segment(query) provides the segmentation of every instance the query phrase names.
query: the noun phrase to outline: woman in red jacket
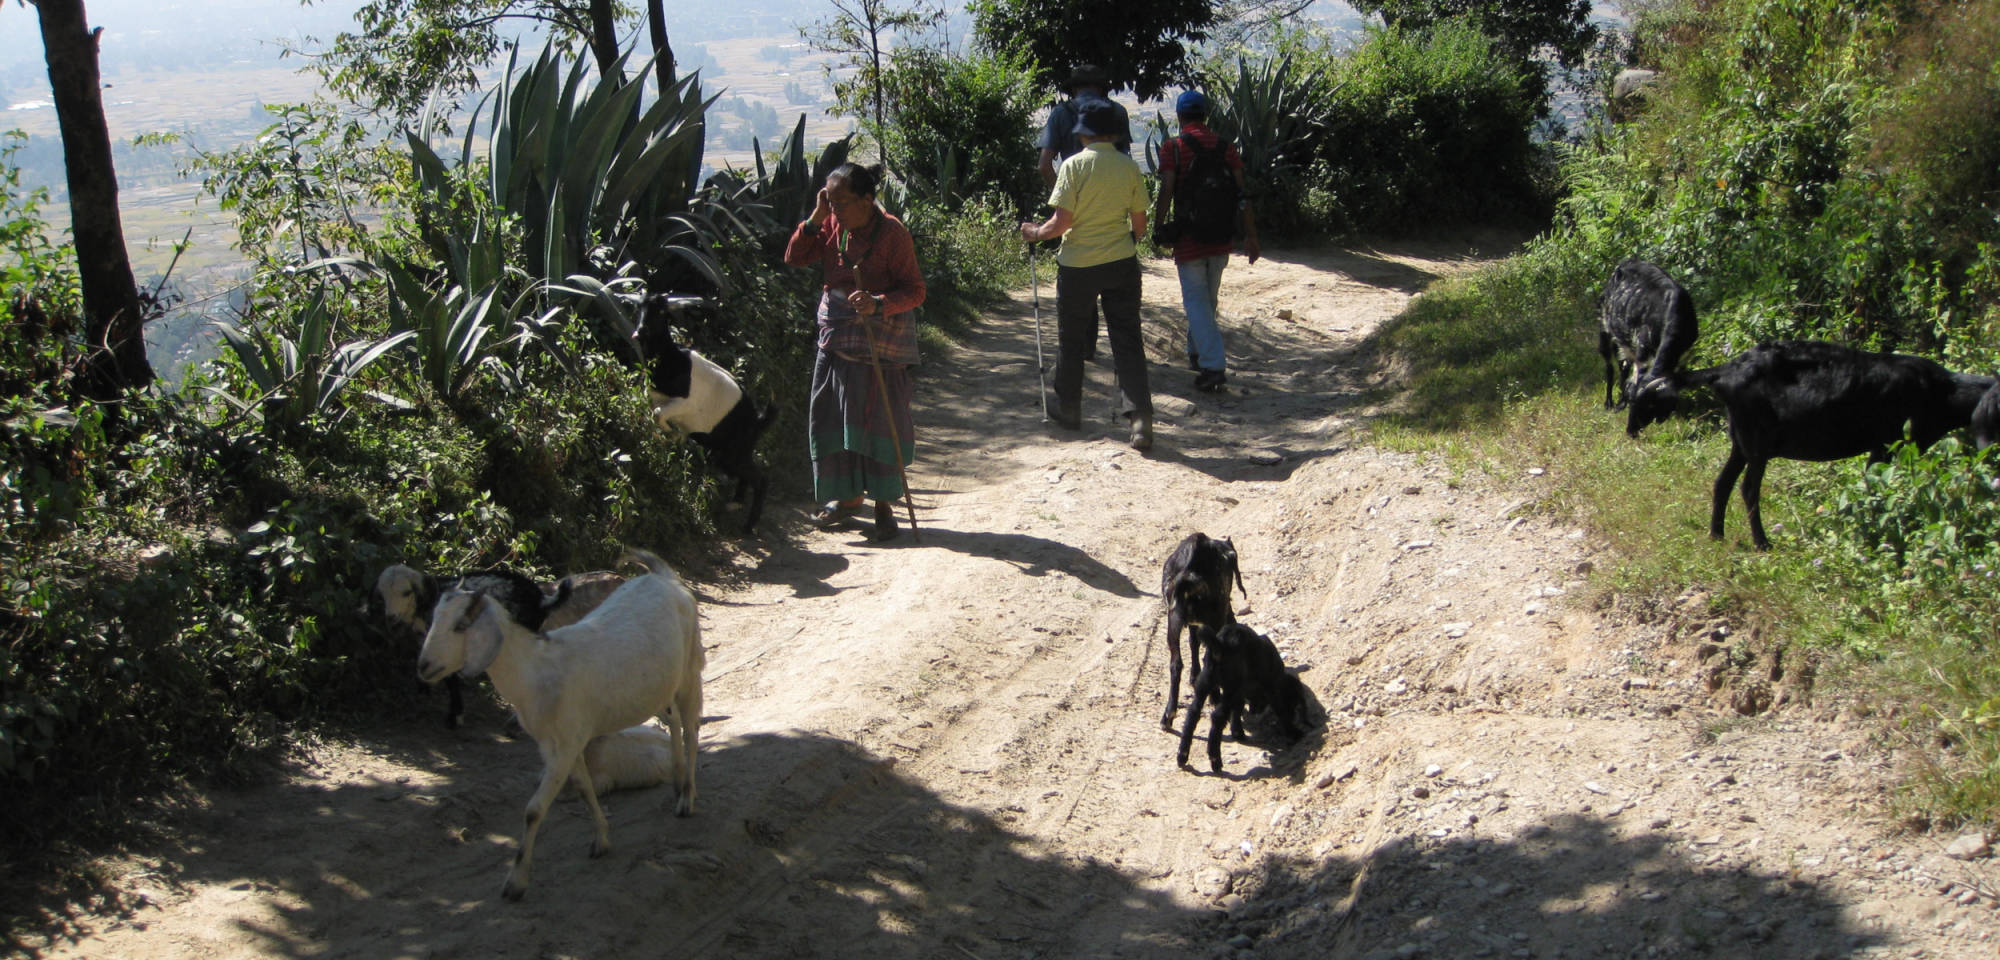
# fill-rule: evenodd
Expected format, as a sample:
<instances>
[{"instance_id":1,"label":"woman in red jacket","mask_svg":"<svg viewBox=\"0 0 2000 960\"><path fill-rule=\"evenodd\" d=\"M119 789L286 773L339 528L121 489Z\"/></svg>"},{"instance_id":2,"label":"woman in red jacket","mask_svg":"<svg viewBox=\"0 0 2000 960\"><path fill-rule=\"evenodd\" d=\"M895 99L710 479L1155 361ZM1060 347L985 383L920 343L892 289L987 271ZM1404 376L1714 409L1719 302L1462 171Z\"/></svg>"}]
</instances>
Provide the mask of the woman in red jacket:
<instances>
[{"instance_id":1,"label":"woman in red jacket","mask_svg":"<svg viewBox=\"0 0 2000 960\"><path fill-rule=\"evenodd\" d=\"M817 311L817 342L808 418L815 498L823 503L814 521L828 527L858 510L866 498L875 500L874 540L888 540L898 535L892 504L904 495L901 468L915 459L909 369L918 359L913 310L924 301L926 290L907 227L875 203L882 168L847 163L828 174L812 215L797 227L786 249L785 262L794 266L821 265L824 287Z\"/></svg>"}]
</instances>

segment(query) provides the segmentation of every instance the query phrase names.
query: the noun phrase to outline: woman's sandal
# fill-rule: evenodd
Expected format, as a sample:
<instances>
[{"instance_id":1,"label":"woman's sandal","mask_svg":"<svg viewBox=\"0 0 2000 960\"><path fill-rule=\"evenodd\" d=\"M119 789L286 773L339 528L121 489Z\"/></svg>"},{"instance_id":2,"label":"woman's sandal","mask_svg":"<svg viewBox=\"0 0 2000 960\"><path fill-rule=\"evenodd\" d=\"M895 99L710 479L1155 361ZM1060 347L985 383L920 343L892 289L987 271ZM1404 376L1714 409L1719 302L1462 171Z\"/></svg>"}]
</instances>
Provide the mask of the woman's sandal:
<instances>
[{"instance_id":1,"label":"woman's sandal","mask_svg":"<svg viewBox=\"0 0 2000 960\"><path fill-rule=\"evenodd\" d=\"M843 505L838 501L829 501L819 507L811 516L811 522L820 529L829 529L836 528L858 512L858 506Z\"/></svg>"}]
</instances>

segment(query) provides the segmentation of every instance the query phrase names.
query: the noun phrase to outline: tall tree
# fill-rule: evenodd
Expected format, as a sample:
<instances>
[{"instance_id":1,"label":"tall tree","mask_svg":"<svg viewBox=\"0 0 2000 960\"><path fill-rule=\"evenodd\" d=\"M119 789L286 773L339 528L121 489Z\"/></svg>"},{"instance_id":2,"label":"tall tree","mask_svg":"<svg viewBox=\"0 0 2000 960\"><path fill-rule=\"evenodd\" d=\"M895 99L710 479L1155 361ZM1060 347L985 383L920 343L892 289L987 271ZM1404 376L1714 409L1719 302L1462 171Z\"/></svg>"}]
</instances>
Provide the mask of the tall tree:
<instances>
[{"instance_id":1,"label":"tall tree","mask_svg":"<svg viewBox=\"0 0 2000 960\"><path fill-rule=\"evenodd\" d=\"M858 69L855 78L834 84L835 93L843 110L858 114L861 103L871 103L873 121L877 130L882 128L884 117L882 82L885 43L895 34L929 28L942 20L942 10L921 0L911 7L894 7L886 0L828 0L835 11L834 16L800 29L802 37L814 48L844 57L847 64Z\"/></svg>"},{"instance_id":2,"label":"tall tree","mask_svg":"<svg viewBox=\"0 0 2000 960\"><path fill-rule=\"evenodd\" d=\"M1088 0L971 0L975 34L982 46L990 50L1025 50L1052 80L1065 79L1073 65L1088 62L1103 67L1112 79L1114 89L1133 89L1142 100L1156 97L1170 85L1189 80L1188 47L1205 39L1217 20L1213 0L1165 0L1128 4Z\"/></svg>"},{"instance_id":3,"label":"tall tree","mask_svg":"<svg viewBox=\"0 0 2000 960\"><path fill-rule=\"evenodd\" d=\"M97 399L111 399L124 390L148 385L155 378L145 352L142 309L125 242L110 140L103 110L98 55L99 29L89 29L82 0L30 0L37 9L49 76L62 137L78 266L88 324L84 390Z\"/></svg>"},{"instance_id":4,"label":"tall tree","mask_svg":"<svg viewBox=\"0 0 2000 960\"><path fill-rule=\"evenodd\" d=\"M560 49L587 46L602 76L609 76L619 56L618 25L637 16L635 9L617 0L370 0L354 14L358 32L337 34L326 50L311 55L336 93L401 120L417 115L433 93L451 98L478 87L477 70L491 62L507 39L501 32L505 25L545 27ZM299 0L306 5L327 0Z\"/></svg>"},{"instance_id":5,"label":"tall tree","mask_svg":"<svg viewBox=\"0 0 2000 960\"><path fill-rule=\"evenodd\" d=\"M672 89L676 74L675 59L669 40L662 0L647 0L649 37L655 53L655 66L659 90L664 92Z\"/></svg>"}]
</instances>

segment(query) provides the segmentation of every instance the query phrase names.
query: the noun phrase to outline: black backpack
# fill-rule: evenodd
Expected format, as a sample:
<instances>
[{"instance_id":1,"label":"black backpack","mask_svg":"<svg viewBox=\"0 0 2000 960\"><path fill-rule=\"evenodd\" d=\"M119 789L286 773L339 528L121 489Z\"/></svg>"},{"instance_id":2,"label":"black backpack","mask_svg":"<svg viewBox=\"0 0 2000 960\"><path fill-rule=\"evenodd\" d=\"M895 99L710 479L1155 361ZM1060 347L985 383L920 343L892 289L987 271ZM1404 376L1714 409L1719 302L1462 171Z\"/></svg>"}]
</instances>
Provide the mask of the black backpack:
<instances>
[{"instance_id":1,"label":"black backpack","mask_svg":"<svg viewBox=\"0 0 2000 960\"><path fill-rule=\"evenodd\" d=\"M1198 243L1219 244L1231 242L1237 233L1240 194L1236 180L1226 162L1225 145L1219 140L1214 148L1204 148L1192 134L1182 134L1179 139L1182 148L1193 158L1188 172L1177 180L1175 194L1175 219L1180 224L1182 235Z\"/></svg>"}]
</instances>

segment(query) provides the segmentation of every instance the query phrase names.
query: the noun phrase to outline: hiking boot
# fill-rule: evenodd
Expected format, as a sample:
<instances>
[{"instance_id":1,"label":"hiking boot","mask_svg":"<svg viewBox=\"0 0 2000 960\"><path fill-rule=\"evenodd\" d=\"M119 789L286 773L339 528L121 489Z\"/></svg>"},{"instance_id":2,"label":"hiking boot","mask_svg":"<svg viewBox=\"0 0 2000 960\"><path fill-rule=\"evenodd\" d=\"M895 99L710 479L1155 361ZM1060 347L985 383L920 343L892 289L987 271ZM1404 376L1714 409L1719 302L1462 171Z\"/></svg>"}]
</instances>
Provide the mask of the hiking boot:
<instances>
[{"instance_id":1,"label":"hiking boot","mask_svg":"<svg viewBox=\"0 0 2000 960\"><path fill-rule=\"evenodd\" d=\"M1226 383L1225 371L1218 369L1213 370L1200 370L1194 381L1194 386L1197 390L1213 393L1222 391Z\"/></svg>"},{"instance_id":2,"label":"hiking boot","mask_svg":"<svg viewBox=\"0 0 2000 960\"><path fill-rule=\"evenodd\" d=\"M1143 451L1149 450L1153 444L1153 424L1151 416L1133 416L1129 441L1130 446L1136 450Z\"/></svg>"},{"instance_id":3,"label":"hiking boot","mask_svg":"<svg viewBox=\"0 0 2000 960\"><path fill-rule=\"evenodd\" d=\"M1059 404L1055 409L1045 408L1045 413L1049 420L1062 428L1073 431L1081 429L1080 416L1080 410L1075 406Z\"/></svg>"}]
</instances>

